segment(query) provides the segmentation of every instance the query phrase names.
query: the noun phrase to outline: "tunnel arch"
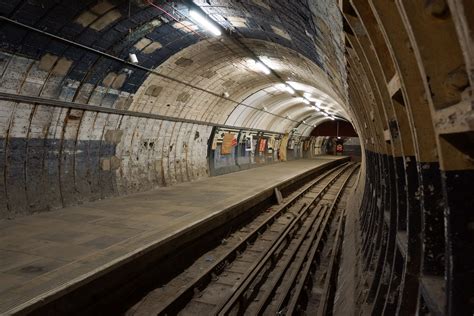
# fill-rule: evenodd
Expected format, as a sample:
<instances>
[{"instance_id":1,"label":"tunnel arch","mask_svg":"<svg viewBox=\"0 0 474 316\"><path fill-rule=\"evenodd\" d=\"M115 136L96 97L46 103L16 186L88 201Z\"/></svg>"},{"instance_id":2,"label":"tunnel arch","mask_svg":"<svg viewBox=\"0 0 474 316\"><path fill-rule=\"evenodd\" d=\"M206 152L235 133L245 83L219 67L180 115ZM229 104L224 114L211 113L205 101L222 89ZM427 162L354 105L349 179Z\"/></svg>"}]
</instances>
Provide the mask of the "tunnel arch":
<instances>
[{"instance_id":1,"label":"tunnel arch","mask_svg":"<svg viewBox=\"0 0 474 316\"><path fill-rule=\"evenodd\" d=\"M26 151L26 163L11 166L23 174L25 191L21 192L16 188L5 185L5 209L12 210L11 214L51 209L85 201L149 189L156 185L166 185L207 175L206 147L211 128L207 124L224 124L226 115L257 86L281 82L273 76L264 76L242 66L250 48L264 59L280 65L279 74L290 80L315 83L321 89L332 94L342 105L345 93L343 87L327 79L328 68L321 64L319 56L299 45L295 47L288 40L288 36L271 22L271 32L263 36L251 32L242 39L244 45L209 37L181 15L178 22L144 2L136 2L129 5L123 1L90 1L65 7L66 2L46 5L19 3L17 7L3 7L9 20L4 24L6 51L2 54L6 93L42 97L37 103L23 107L23 114L32 116L31 128L37 129L37 134L19 132L21 146L19 151ZM259 128L263 123L283 133L300 123L286 117L287 112L283 111L276 115L253 111L252 107L245 106L250 115L257 117L261 113L258 123L244 127ZM43 15L34 21L23 18L23 12L40 9ZM312 31L305 28L305 37L297 40L299 44L314 45ZM29 140L33 138L46 146L38 152L29 152ZM74 103L75 108L51 108L54 99ZM12 118L20 103L13 99L7 111ZM189 5L177 3L173 12L187 12ZM128 53L135 53L139 61L138 65L127 62ZM46 183L52 188L49 194L43 194L40 183ZM30 166L30 157L43 168L41 172ZM83 110L83 104L96 106L99 112ZM101 113L105 109L116 109L110 113ZM140 119L142 113L151 114L146 118ZM226 91L232 98L222 98ZM189 120L178 123L175 118ZM36 201L26 205L27 199ZM49 22L56 21L54 28ZM9 38L14 33L16 40Z\"/></svg>"},{"instance_id":2,"label":"tunnel arch","mask_svg":"<svg viewBox=\"0 0 474 316\"><path fill-rule=\"evenodd\" d=\"M123 195L208 176L208 145L213 126L223 126L250 129L307 137L315 126L329 119L291 95L270 90L271 86L291 81L313 87L315 98L337 115L350 121L360 137L364 153L364 173L360 181L362 232L365 266L374 276L367 278L367 288L362 290L361 299L374 314L386 312L413 313L420 307L456 315L472 308L473 285L467 283L473 276L471 253L473 246L470 184L473 178L472 95L474 64L472 3L468 0L424 1L401 0L283 1L232 1L220 6L214 1L120 1L18 1L1 2L0 114L0 215L5 219L111 197ZM226 39L210 37L187 18L190 6L200 10L226 31ZM258 55L274 71L270 77L249 69L244 62ZM129 61L129 53L137 55L138 65ZM438 305L435 298L438 292L444 293Z\"/></svg>"}]
</instances>

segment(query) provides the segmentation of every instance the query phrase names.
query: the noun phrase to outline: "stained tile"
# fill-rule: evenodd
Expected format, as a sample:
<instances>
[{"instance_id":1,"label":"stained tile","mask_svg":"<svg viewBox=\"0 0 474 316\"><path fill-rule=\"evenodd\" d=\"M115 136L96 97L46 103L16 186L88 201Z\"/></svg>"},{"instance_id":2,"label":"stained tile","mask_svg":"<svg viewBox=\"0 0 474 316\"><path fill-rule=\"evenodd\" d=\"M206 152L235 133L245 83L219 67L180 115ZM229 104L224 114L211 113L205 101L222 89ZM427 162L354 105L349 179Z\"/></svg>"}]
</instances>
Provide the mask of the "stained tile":
<instances>
[{"instance_id":1,"label":"stained tile","mask_svg":"<svg viewBox=\"0 0 474 316\"><path fill-rule=\"evenodd\" d=\"M190 212L176 210L169 212L161 214L164 216L175 217L181 217L189 214Z\"/></svg>"},{"instance_id":2,"label":"stained tile","mask_svg":"<svg viewBox=\"0 0 474 316\"><path fill-rule=\"evenodd\" d=\"M86 242L81 245L91 248L100 249L101 249L105 248L117 243L126 239L125 237L121 236L109 236L105 235L93 239Z\"/></svg>"},{"instance_id":3,"label":"stained tile","mask_svg":"<svg viewBox=\"0 0 474 316\"><path fill-rule=\"evenodd\" d=\"M40 257L36 255L6 250L0 250L0 272L7 271L30 263L36 260L40 259Z\"/></svg>"},{"instance_id":4,"label":"stained tile","mask_svg":"<svg viewBox=\"0 0 474 316\"><path fill-rule=\"evenodd\" d=\"M6 271L4 273L17 276L29 278L35 277L53 270L65 264L65 262L48 258L39 258L39 259Z\"/></svg>"}]
</instances>

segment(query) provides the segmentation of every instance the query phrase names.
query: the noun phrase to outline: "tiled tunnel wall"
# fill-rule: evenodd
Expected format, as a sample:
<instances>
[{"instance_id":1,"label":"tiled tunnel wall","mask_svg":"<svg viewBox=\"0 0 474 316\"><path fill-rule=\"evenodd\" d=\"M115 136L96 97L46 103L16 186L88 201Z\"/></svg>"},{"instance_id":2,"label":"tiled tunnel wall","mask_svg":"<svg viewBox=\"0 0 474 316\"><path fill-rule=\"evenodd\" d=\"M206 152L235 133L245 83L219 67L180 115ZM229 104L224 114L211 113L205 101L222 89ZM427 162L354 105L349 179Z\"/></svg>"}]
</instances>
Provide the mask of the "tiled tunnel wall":
<instances>
[{"instance_id":1,"label":"tiled tunnel wall","mask_svg":"<svg viewBox=\"0 0 474 316\"><path fill-rule=\"evenodd\" d=\"M0 36L2 43L0 55L0 94L0 218L10 218L98 199L152 189L157 186L192 180L209 174L207 155L209 137L214 124L221 124L288 134L295 126L307 135L313 126L300 123L313 115L297 104L288 109L277 105L284 96L276 94L257 104L243 104L250 95L273 84L275 80L251 71L241 64L248 53L235 43L210 38L178 13L187 11L187 3L174 0L172 8L168 1L154 2L178 17L181 23L174 21L165 13L143 1L0 1L1 16L27 25L23 26L4 20L0 21ZM202 3L204 10L218 21L222 20L245 36L240 40L255 53L284 59L287 65L286 72L302 82L320 81L322 89L335 98L344 99L346 94L341 41L337 28L324 24L334 23L329 17L341 15L331 0L315 3L302 0L285 2L248 1L240 3L229 3L225 9ZM139 66L126 62L129 53L135 53L139 60ZM290 119L286 117L288 112L297 113ZM327 58L335 53L340 59ZM31 100L17 99L27 95ZM62 101L59 106L50 100ZM270 18L269 11L278 19Z\"/></svg>"},{"instance_id":2,"label":"tiled tunnel wall","mask_svg":"<svg viewBox=\"0 0 474 316\"><path fill-rule=\"evenodd\" d=\"M474 6L472 0L350 0L332 1L290 0L195 1L203 11L232 33L224 40L209 37L184 18L192 1L143 1L1 0L0 5L0 51L0 218L8 218L96 199L125 194L208 175L207 149L212 128L220 126L284 133L296 131L303 137L325 118L299 102L286 102L287 96L270 88L280 79L250 71L244 64L249 52L280 62L278 76L317 87L324 99L340 104L357 131L365 154L365 190L360 214L361 244L360 255L363 272L358 285L358 307L370 314L434 314L467 315L473 312L474 283L472 187L474 165L472 120L474 69ZM182 23L177 23L155 6L160 6L178 16ZM137 66L126 61L129 53L135 53L140 61Z\"/></svg>"}]
</instances>

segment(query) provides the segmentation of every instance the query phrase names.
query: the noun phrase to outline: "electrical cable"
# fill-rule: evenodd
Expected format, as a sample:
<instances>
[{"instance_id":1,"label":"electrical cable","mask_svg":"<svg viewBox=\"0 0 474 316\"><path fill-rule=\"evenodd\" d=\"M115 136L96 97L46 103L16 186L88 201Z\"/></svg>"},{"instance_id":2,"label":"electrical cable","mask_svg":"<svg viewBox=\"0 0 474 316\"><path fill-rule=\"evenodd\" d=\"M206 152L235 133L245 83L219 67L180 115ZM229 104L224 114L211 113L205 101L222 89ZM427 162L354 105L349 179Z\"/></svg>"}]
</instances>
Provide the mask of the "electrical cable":
<instances>
[{"instance_id":1,"label":"electrical cable","mask_svg":"<svg viewBox=\"0 0 474 316\"><path fill-rule=\"evenodd\" d=\"M259 62L269 69L271 74L277 78L283 85L288 86L286 82L279 74L269 67L262 61L258 57L248 46L237 38L225 35L226 38L237 43L241 47L257 62ZM154 4L152 0L146 0L149 4L159 9L171 17L176 21L181 24L187 27L176 18L168 12L162 8ZM203 13L207 16L207 14L200 7L196 5L192 2L188 0L187 3L188 7L192 7L197 9ZM300 121L289 119L285 117L285 119L298 123L297 126L299 126L302 124L311 127L315 127L311 124L307 124ZM186 19L189 19L189 17L178 10L176 10L177 13ZM231 47L222 42L220 42L224 47L231 51L233 51ZM258 109L262 112L267 113L274 115L278 115L268 111L269 110ZM302 94L295 91L296 95L304 99L306 99ZM206 38L200 37L210 43L210 41ZM247 68L245 65L240 62L238 62L246 68ZM193 29L193 32L197 34Z\"/></svg>"},{"instance_id":2,"label":"electrical cable","mask_svg":"<svg viewBox=\"0 0 474 316\"><path fill-rule=\"evenodd\" d=\"M4 16L0 16L0 20L6 21L15 25L41 34L52 38L89 51L124 64L131 67L150 73L163 78L186 86L193 89L209 94L218 98L220 98L238 105L241 105L259 111L264 111L263 110L247 104L237 101L216 93L194 85L190 84L186 82L160 73L155 70L142 66L138 64L132 63L126 60L90 47L67 39L42 30L40 30L25 24L9 18ZM264 112L276 117L294 122L299 124L299 121L287 118L283 116L269 112L265 111Z\"/></svg>"}]
</instances>

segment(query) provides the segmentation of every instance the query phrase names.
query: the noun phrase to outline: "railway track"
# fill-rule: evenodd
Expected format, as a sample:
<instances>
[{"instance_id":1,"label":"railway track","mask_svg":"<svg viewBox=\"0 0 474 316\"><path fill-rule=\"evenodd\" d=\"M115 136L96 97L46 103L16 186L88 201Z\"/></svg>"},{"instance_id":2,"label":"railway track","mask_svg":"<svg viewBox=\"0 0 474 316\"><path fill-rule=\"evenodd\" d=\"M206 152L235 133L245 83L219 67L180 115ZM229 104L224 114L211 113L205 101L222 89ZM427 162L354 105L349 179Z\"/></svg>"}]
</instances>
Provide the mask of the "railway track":
<instances>
[{"instance_id":1,"label":"railway track","mask_svg":"<svg viewBox=\"0 0 474 316\"><path fill-rule=\"evenodd\" d=\"M127 312L127 315L249 315L304 314L307 307L321 315L326 314L327 304L331 297L331 280L335 273L335 265L345 211L338 204L346 185L356 169L358 165L348 163L341 166L331 169L285 198L282 204L275 206L259 215L250 223L226 238L221 245L198 260L186 271L168 284L151 292Z\"/></svg>"}]
</instances>

